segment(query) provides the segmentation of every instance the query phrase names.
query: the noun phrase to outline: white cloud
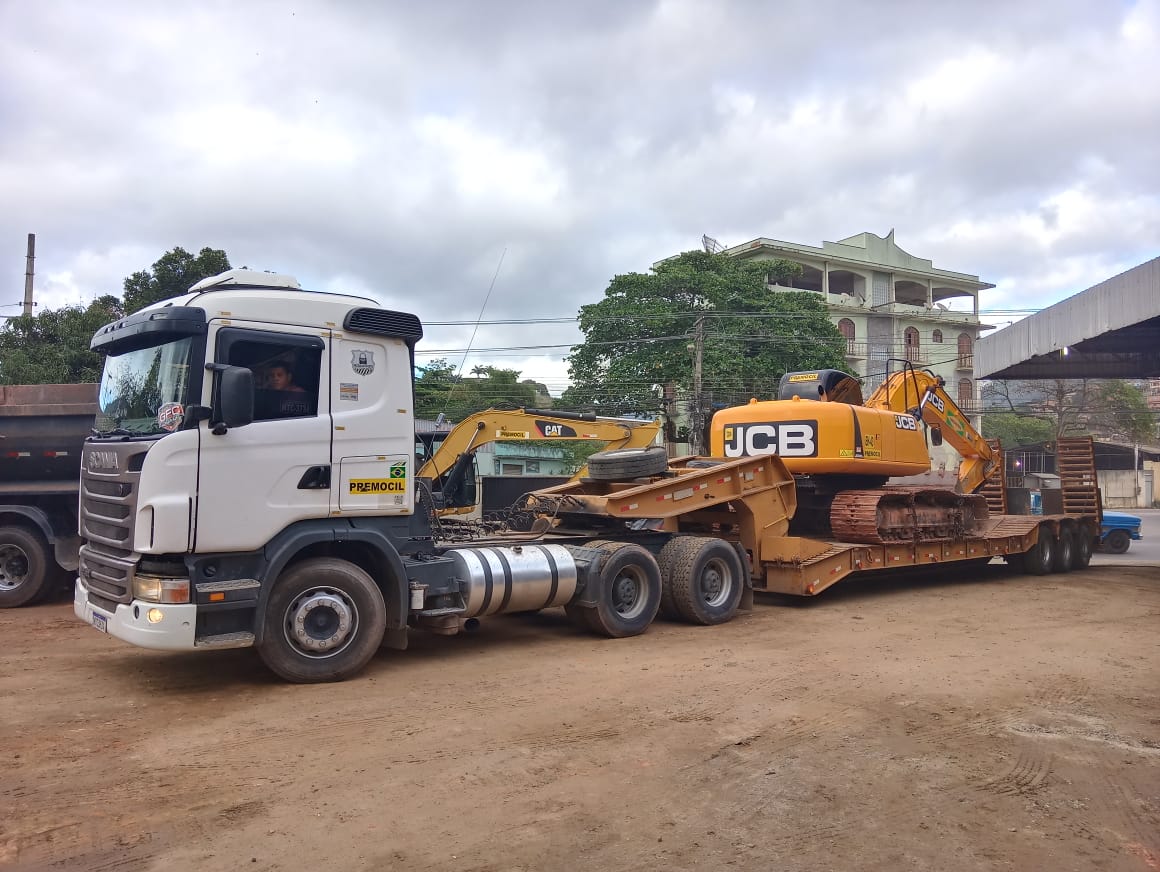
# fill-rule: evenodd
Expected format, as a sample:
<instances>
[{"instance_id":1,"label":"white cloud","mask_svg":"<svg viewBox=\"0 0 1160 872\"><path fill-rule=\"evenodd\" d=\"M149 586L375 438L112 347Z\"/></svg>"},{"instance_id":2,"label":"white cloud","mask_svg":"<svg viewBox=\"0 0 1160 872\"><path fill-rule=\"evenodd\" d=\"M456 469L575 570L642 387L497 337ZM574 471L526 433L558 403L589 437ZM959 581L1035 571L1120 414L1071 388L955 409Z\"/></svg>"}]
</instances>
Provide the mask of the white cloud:
<instances>
[{"instance_id":1,"label":"white cloud","mask_svg":"<svg viewBox=\"0 0 1160 872\"><path fill-rule=\"evenodd\" d=\"M0 302L22 294L24 234L38 233L38 295L49 306L119 291L123 278L174 246L225 248L234 263L296 274L308 286L367 294L432 320L474 319L495 276L486 317L568 314L599 297L610 278L699 244L702 232L732 244L763 235L806 243L895 228L902 247L947 269L975 273L999 285L983 306L1046 305L1160 252L1160 91L1160 2L1112 4L1091 0L926 5L700 2L521 4L228 3L214 0L189 8L58 1L0 7L0 255L8 265ZM480 328L475 347L569 343L578 337L570 325ZM562 354L514 354L495 362L517 361L530 377L563 377ZM430 347L464 347L471 330L429 330Z\"/></svg>"}]
</instances>

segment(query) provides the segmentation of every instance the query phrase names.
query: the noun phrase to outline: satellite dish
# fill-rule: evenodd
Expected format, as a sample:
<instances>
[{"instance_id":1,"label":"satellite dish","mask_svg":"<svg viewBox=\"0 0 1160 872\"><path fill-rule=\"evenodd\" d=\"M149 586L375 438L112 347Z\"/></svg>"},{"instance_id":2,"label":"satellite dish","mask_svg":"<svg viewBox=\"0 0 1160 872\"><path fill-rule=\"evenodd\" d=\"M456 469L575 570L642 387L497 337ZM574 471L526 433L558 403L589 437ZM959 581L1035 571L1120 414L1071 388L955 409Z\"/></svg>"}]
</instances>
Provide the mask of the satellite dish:
<instances>
[{"instance_id":1,"label":"satellite dish","mask_svg":"<svg viewBox=\"0 0 1160 872\"><path fill-rule=\"evenodd\" d=\"M702 240L703 247L706 252L712 254L718 254L724 252L726 247L716 239L707 235L703 235Z\"/></svg>"}]
</instances>

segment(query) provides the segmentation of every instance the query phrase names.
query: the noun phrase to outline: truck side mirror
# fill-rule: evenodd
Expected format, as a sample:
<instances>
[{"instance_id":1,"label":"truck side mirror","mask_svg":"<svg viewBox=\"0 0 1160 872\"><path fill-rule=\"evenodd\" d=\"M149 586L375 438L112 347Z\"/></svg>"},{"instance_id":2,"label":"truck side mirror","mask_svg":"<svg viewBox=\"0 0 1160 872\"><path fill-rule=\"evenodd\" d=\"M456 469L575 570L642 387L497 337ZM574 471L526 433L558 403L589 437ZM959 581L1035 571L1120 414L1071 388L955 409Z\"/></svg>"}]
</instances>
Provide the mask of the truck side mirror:
<instances>
[{"instance_id":1,"label":"truck side mirror","mask_svg":"<svg viewBox=\"0 0 1160 872\"><path fill-rule=\"evenodd\" d=\"M254 409L254 391L253 372L248 368L215 364L206 367L211 368L217 375L217 396L211 423L213 432L217 435L223 435L228 429L247 425L253 421Z\"/></svg>"},{"instance_id":2,"label":"truck side mirror","mask_svg":"<svg viewBox=\"0 0 1160 872\"><path fill-rule=\"evenodd\" d=\"M943 438L941 428L937 426L933 426L930 428L931 442L933 446L941 446L943 443Z\"/></svg>"}]
</instances>

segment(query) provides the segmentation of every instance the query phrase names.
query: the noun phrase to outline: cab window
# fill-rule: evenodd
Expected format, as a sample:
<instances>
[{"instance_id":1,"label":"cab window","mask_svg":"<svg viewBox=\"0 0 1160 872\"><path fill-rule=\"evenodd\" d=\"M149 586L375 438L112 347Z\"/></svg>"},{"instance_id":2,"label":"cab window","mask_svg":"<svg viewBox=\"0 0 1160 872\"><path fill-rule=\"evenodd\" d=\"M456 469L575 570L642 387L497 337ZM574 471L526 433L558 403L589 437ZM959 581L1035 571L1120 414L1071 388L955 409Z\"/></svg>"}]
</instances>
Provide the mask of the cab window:
<instances>
[{"instance_id":1,"label":"cab window","mask_svg":"<svg viewBox=\"0 0 1160 872\"><path fill-rule=\"evenodd\" d=\"M321 339L314 337L227 328L219 331L219 361L235 366L248 368L254 373L254 421L317 416L323 343Z\"/></svg>"}]
</instances>

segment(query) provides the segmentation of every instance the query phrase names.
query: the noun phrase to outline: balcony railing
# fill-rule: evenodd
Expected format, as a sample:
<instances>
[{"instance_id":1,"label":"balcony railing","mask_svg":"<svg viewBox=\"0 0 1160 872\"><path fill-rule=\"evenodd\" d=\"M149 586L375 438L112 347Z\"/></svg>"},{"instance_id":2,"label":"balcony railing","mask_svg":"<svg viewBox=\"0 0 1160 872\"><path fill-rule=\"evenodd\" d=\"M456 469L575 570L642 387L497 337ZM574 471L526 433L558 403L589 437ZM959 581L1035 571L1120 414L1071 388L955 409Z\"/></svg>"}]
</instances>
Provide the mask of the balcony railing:
<instances>
[{"instance_id":1,"label":"balcony railing","mask_svg":"<svg viewBox=\"0 0 1160 872\"><path fill-rule=\"evenodd\" d=\"M973 353L959 353L956 363L956 369L963 370L969 370L973 369Z\"/></svg>"},{"instance_id":2,"label":"balcony railing","mask_svg":"<svg viewBox=\"0 0 1160 872\"><path fill-rule=\"evenodd\" d=\"M931 351L924 347L905 346L901 344L885 345L876 343L873 345L876 359L881 359L885 367L885 358L906 360L912 363L925 365L931 362ZM862 341L846 340L846 349L845 356L850 360L863 360L868 359L870 343Z\"/></svg>"}]
</instances>

